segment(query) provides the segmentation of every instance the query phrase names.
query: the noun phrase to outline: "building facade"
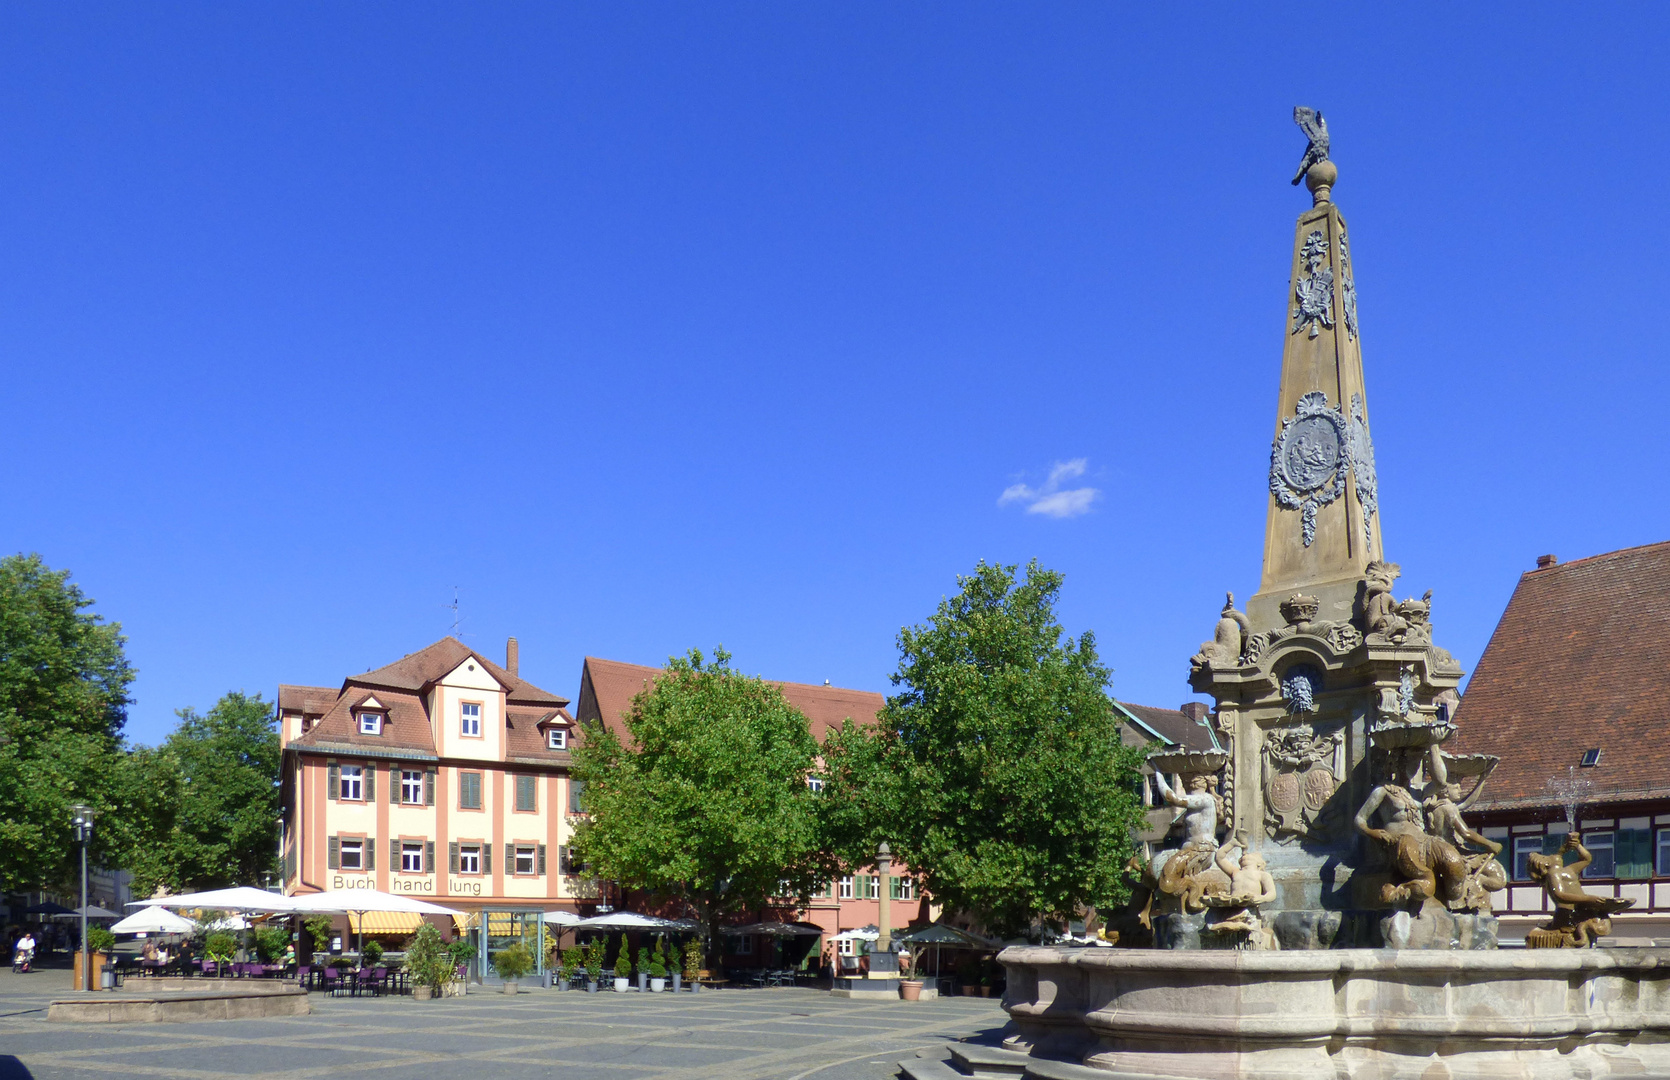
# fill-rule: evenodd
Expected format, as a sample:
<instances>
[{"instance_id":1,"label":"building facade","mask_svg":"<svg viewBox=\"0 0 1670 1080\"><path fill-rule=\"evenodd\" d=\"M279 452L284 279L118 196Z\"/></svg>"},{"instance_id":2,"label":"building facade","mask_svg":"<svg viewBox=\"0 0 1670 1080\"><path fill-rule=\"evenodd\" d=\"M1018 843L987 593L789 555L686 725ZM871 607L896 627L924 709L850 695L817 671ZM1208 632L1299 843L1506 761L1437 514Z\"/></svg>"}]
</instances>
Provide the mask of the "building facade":
<instances>
[{"instance_id":1,"label":"building facade","mask_svg":"<svg viewBox=\"0 0 1670 1080\"><path fill-rule=\"evenodd\" d=\"M1527 856L1559 850L1574 826L1594 859L1583 878L1590 893L1634 899L1634 906L1612 918L1612 936L1632 944L1670 936L1670 753L1662 736L1670 703L1670 545L1662 542L1561 564L1548 555L1522 576L1457 709L1453 753L1488 753L1501 759L1467 816L1471 825L1503 846L1501 856L1511 881L1496 902L1503 941L1523 940L1524 932L1549 917L1542 890L1528 879Z\"/></svg>"},{"instance_id":2,"label":"building facade","mask_svg":"<svg viewBox=\"0 0 1670 1080\"><path fill-rule=\"evenodd\" d=\"M526 913L566 907L575 910L591 888L564 871L573 797L568 768L575 725L564 698L520 679L517 643L511 638L503 667L450 637L379 669L346 678L339 688L281 685L277 704L282 746L282 877L286 894L363 887L416 895L462 910Z\"/></svg>"}]
</instances>

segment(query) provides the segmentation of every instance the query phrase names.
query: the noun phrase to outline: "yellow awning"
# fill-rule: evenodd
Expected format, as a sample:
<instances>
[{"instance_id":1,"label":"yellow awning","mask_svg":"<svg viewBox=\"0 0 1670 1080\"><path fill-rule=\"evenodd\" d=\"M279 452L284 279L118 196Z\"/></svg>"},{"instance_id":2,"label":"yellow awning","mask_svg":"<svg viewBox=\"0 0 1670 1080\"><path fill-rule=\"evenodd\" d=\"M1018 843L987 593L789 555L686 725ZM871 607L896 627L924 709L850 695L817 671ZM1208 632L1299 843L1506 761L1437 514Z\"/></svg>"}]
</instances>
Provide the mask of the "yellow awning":
<instances>
[{"instance_id":1,"label":"yellow awning","mask_svg":"<svg viewBox=\"0 0 1670 1080\"><path fill-rule=\"evenodd\" d=\"M363 915L351 912L347 914L351 933L370 935L409 935L415 933L424 918L420 915L415 913L385 912L367 912Z\"/></svg>"}]
</instances>

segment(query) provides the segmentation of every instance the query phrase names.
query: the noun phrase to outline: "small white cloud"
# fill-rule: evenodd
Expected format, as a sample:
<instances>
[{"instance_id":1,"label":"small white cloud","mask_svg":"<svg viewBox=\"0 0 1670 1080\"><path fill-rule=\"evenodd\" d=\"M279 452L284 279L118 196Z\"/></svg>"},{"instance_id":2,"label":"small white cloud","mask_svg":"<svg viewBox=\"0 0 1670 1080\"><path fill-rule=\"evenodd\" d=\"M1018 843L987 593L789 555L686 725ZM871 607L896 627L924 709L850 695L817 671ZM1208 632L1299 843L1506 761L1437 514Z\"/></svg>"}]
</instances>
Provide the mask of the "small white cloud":
<instances>
[{"instance_id":1,"label":"small white cloud","mask_svg":"<svg viewBox=\"0 0 1670 1080\"><path fill-rule=\"evenodd\" d=\"M1016 503L1024 504L1028 513L1060 518L1071 518L1087 513L1101 492L1093 486L1062 490L1063 482L1081 477L1087 470L1087 459L1079 458L1055 463L1042 487L1034 488L1024 483L1017 483L1005 489L998 500L1000 506Z\"/></svg>"}]
</instances>

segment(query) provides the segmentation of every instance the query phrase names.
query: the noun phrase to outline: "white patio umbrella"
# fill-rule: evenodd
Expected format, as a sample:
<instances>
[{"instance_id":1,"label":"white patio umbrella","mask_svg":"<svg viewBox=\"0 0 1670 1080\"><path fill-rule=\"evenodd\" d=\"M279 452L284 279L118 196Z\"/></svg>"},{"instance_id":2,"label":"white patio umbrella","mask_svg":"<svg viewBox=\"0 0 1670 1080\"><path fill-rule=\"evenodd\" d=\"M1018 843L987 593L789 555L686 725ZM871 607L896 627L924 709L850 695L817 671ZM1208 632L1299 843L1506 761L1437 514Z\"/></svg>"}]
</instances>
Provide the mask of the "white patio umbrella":
<instances>
[{"instance_id":1,"label":"white patio umbrella","mask_svg":"<svg viewBox=\"0 0 1670 1080\"><path fill-rule=\"evenodd\" d=\"M622 930L647 929L664 930L672 926L672 921L661 918L630 912L612 912L607 914L582 919L570 925L575 929Z\"/></svg>"},{"instance_id":2,"label":"white patio umbrella","mask_svg":"<svg viewBox=\"0 0 1670 1080\"><path fill-rule=\"evenodd\" d=\"M547 926L554 929L558 949L560 949L563 932L579 923L582 919L576 913L564 910L555 910L544 913L543 920Z\"/></svg>"},{"instance_id":3,"label":"white patio umbrella","mask_svg":"<svg viewBox=\"0 0 1670 1080\"><path fill-rule=\"evenodd\" d=\"M114 934L144 933L190 933L196 928L191 921L161 906L150 906L133 913L110 927Z\"/></svg>"},{"instance_id":4,"label":"white patio umbrella","mask_svg":"<svg viewBox=\"0 0 1670 1080\"><path fill-rule=\"evenodd\" d=\"M299 914L355 914L360 916L362 929L357 936L363 941L363 916L369 912L388 912L461 916L465 912L405 895L393 894L374 889L361 888L334 890L288 897L293 905L288 911Z\"/></svg>"},{"instance_id":5,"label":"white patio umbrella","mask_svg":"<svg viewBox=\"0 0 1670 1080\"><path fill-rule=\"evenodd\" d=\"M293 898L251 887L242 886L222 889L157 897L131 902L128 907L164 907L172 909L209 909L242 912L273 913L288 913L294 910Z\"/></svg>"}]
</instances>

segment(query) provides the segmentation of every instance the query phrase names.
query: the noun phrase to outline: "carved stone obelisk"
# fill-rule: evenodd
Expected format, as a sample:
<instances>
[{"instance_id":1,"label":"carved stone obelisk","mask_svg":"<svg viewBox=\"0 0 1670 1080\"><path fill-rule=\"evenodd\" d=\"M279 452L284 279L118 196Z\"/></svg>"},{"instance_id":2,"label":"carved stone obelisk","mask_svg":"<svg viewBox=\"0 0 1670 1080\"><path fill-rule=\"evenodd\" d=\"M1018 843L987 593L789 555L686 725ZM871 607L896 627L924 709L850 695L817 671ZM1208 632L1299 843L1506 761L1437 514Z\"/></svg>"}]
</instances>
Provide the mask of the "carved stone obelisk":
<instances>
[{"instance_id":1,"label":"carved stone obelisk","mask_svg":"<svg viewBox=\"0 0 1670 1080\"><path fill-rule=\"evenodd\" d=\"M1432 639L1429 597L1396 601L1391 592L1400 569L1384 560L1348 230L1330 195L1338 175L1320 114L1301 107L1294 116L1310 140L1300 173L1314 204L1297 218L1277 413L1270 454L1262 584L1241 614L1229 598L1213 632L1191 663L1190 685L1216 699L1215 726L1228 750L1220 762L1165 763L1174 774L1220 770L1202 789L1221 798L1222 839L1178 834L1176 853L1157 851L1150 867L1156 890L1155 940L1173 947L1210 947L1214 895L1220 908L1237 899L1227 874L1213 867L1210 852L1233 837L1267 864L1278 897L1253 916L1271 925L1284 948L1434 939L1492 945L1488 893L1501 887L1462 817L1496 760L1483 756L1460 758L1442 752L1461 669Z\"/></svg>"}]
</instances>

